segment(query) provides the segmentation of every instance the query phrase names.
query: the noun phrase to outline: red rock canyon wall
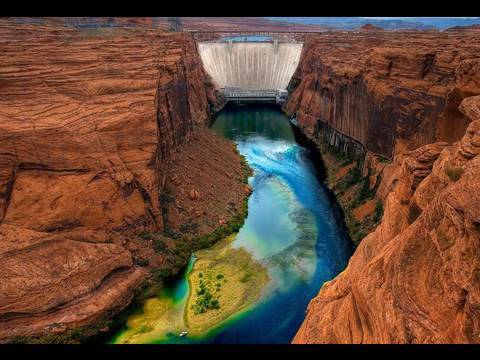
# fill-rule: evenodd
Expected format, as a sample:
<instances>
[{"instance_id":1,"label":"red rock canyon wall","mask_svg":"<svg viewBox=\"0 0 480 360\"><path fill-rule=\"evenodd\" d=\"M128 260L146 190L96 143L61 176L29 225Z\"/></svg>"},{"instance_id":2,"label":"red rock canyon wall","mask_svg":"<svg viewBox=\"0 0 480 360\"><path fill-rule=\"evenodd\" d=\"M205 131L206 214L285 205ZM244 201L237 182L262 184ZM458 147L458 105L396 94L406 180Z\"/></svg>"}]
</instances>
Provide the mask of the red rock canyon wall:
<instances>
[{"instance_id":1,"label":"red rock canyon wall","mask_svg":"<svg viewBox=\"0 0 480 360\"><path fill-rule=\"evenodd\" d=\"M118 311L129 303L135 289L145 276L145 268L134 265L134 254L149 250L132 237L142 231L159 231L163 229L161 192L164 186L171 155L193 136L193 129L208 123L208 100L215 102L214 90L203 72L193 39L189 35L166 33L159 31L90 30L80 31L56 27L13 24L2 20L0 27L0 195L0 339L23 335L58 333L81 325L93 323Z\"/></svg>"},{"instance_id":2,"label":"red rock canyon wall","mask_svg":"<svg viewBox=\"0 0 480 360\"><path fill-rule=\"evenodd\" d=\"M469 121L457 109L464 97L478 94L478 84L471 81L478 76L479 32L452 33L426 32L374 31L355 33L328 33L308 37L305 42L302 59L291 84L292 92L290 99L284 108L287 113L294 114L306 133L315 137L318 121L328 125L337 131L359 141L368 151L392 158L395 149L410 149L439 140L452 142L462 138Z\"/></svg>"},{"instance_id":3,"label":"red rock canyon wall","mask_svg":"<svg viewBox=\"0 0 480 360\"><path fill-rule=\"evenodd\" d=\"M298 343L480 343L480 226L480 156L480 61L479 32L452 33L377 32L366 34L353 34L312 37L306 44L302 64L297 73L291 98L284 108L294 114L306 133L316 140L323 136L317 132L319 121L361 142L368 152L365 164L379 168L376 175L380 177L377 196L383 199L384 213L380 225L360 242L346 269L331 281L326 283L309 305L306 317L293 342ZM379 166L372 154L394 156L392 164Z\"/></svg>"}]
</instances>

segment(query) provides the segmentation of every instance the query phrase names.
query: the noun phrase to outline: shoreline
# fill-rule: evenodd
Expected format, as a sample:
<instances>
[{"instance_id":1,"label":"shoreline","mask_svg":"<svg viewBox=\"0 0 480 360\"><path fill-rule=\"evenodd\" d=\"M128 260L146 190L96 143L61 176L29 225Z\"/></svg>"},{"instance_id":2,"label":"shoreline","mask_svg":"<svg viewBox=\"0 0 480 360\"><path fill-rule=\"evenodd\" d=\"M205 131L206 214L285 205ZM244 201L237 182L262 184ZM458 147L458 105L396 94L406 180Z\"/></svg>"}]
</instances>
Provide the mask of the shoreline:
<instances>
[{"instance_id":1,"label":"shoreline","mask_svg":"<svg viewBox=\"0 0 480 360\"><path fill-rule=\"evenodd\" d=\"M101 342L110 342L115 335L125 327L126 323L126 315L138 306L138 301L144 301L155 296L154 294L162 291L165 287L165 283L174 283L181 280L178 276L187 276L187 290L190 295L190 285L188 277L188 273L184 275L180 275L185 271L191 272L193 268L194 264L192 264L192 269L188 270L191 257L194 256L197 251L205 249L210 249L227 237L237 233L242 226L248 214L248 201L252 191L248 184L248 179L253 172L245 158L239 153L236 144L232 141L225 139L231 143L236 153L240 156L240 163L242 170L242 181L245 186L244 196L242 202L241 207L237 213L232 216L231 220L217 227L212 231L192 239L191 243L192 249L188 260L185 265L179 268L169 276L156 282L150 284L146 287L139 286L136 290L138 292L130 303L123 311L116 315L110 320L111 324L107 333L98 333L92 337L89 337L82 342L94 343L98 341L99 337ZM185 300L185 307L188 300Z\"/></svg>"},{"instance_id":2,"label":"shoreline","mask_svg":"<svg viewBox=\"0 0 480 360\"><path fill-rule=\"evenodd\" d=\"M328 177L328 170L326 164L326 162L321 149L314 140L309 137L303 130L303 129L292 121L295 118L290 116L281 108L280 109L288 118L294 133L295 139L299 145L304 147L310 151L310 159L314 165L317 177L317 179L325 189L333 210L335 219L338 227L348 235L353 252L354 252L356 245L350 235L350 230L347 224L347 216L344 209L340 203L340 199L331 188Z\"/></svg>"},{"instance_id":3,"label":"shoreline","mask_svg":"<svg viewBox=\"0 0 480 360\"><path fill-rule=\"evenodd\" d=\"M314 166L317 180L325 187L329 200L332 205L337 223L339 227L348 228L345 222L345 215L340 205L336 196L326 183L327 177L327 171L323 160L321 151L312 139L302 132L301 128L292 123L291 119L289 118L295 137L295 141L300 145L310 150L310 157ZM202 338L202 333L206 333L205 337L211 336L223 326L251 309L260 300L264 297L266 288L265 287L260 290L260 295L253 301L247 303L218 321L215 325L199 332L200 333L188 331L192 334L191 339L197 339ZM220 240L209 241L209 245L200 249L194 250L191 256L195 256L196 251L211 250L228 237L236 234L243 224L248 215L248 201L252 192L251 189L244 198L244 205L241 211L234 218L231 222L235 222L239 220L238 216L241 215L240 226L237 222L235 227L236 231L229 233ZM195 259L189 272L186 274L187 294L182 311L182 318L185 328L188 332L187 308L193 300L191 273L194 271L198 259ZM244 169L244 180L248 187L248 178L254 173L245 158L241 155L242 159L241 161ZM213 236L215 238L219 228L230 229L232 224L228 223L219 227L210 233L202 236L209 238ZM184 271L190 262L188 262L172 277L176 277ZM134 298L129 307L136 303ZM281 107L274 106L282 112ZM216 113L212 123L218 114ZM350 243L353 244L350 237ZM235 148L238 153L236 145Z\"/></svg>"},{"instance_id":4,"label":"shoreline","mask_svg":"<svg viewBox=\"0 0 480 360\"><path fill-rule=\"evenodd\" d=\"M267 288L271 281L271 277L268 273L268 269L266 268L260 263L253 259L250 253L243 249L235 249L230 246L236 240L236 234L232 234L211 248L204 250L207 251L219 251L219 252L231 250L233 252L244 252L249 258L248 260L252 266L257 266L265 271L265 278L258 280L263 282L262 287L255 286L254 289L258 290L256 294L243 303L238 307L228 311L225 315L220 318L215 320L214 324L210 326L208 324L196 329L190 329L189 333L193 334L192 338L201 338L203 333L207 337L213 332L217 331L228 322L233 320L247 311L260 301L265 294ZM195 296L193 291L195 288L195 284L192 276L197 273L203 273L202 268L196 270L194 266L198 266L198 261L208 261L207 259L197 258L190 272L187 277L188 289L188 293L184 309L183 317L185 326L188 331L190 325L189 324L188 317L190 309L189 308L193 303ZM234 281L231 277L229 281ZM218 250L214 248L218 246ZM245 269L245 266L240 269ZM227 242L224 244L221 242Z\"/></svg>"}]
</instances>

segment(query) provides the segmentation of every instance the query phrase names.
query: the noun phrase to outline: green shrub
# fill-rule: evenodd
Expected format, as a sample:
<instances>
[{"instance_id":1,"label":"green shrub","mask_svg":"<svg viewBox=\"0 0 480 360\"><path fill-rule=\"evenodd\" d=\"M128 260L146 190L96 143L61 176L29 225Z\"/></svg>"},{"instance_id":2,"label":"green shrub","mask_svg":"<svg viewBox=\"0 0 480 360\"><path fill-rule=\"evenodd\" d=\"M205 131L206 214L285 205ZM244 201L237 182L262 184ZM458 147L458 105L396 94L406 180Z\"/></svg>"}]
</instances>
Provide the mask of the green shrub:
<instances>
[{"instance_id":1,"label":"green shrub","mask_svg":"<svg viewBox=\"0 0 480 360\"><path fill-rule=\"evenodd\" d=\"M165 190L161 193L160 197L161 203L164 204L168 204L174 201L174 199L171 195L169 191Z\"/></svg>"},{"instance_id":2,"label":"green shrub","mask_svg":"<svg viewBox=\"0 0 480 360\"><path fill-rule=\"evenodd\" d=\"M353 243L357 245L360 241L365 235L363 231L361 229L361 223L355 219L350 208L348 208L345 212L345 218L349 234L351 239Z\"/></svg>"},{"instance_id":3,"label":"green shrub","mask_svg":"<svg viewBox=\"0 0 480 360\"><path fill-rule=\"evenodd\" d=\"M154 235L152 233L146 232L144 231L139 234L139 238L140 237L145 240L150 240L154 239Z\"/></svg>"},{"instance_id":4,"label":"green shrub","mask_svg":"<svg viewBox=\"0 0 480 360\"><path fill-rule=\"evenodd\" d=\"M354 232L353 240L357 245L366 235L363 231L359 230L361 231L359 231L355 233Z\"/></svg>"},{"instance_id":5,"label":"green shrub","mask_svg":"<svg viewBox=\"0 0 480 360\"><path fill-rule=\"evenodd\" d=\"M140 333L147 333L152 331L153 329L153 327L146 325L142 325L139 330Z\"/></svg>"},{"instance_id":6,"label":"green shrub","mask_svg":"<svg viewBox=\"0 0 480 360\"><path fill-rule=\"evenodd\" d=\"M163 234L167 237L169 237L176 240L180 239L182 237L180 233L169 227L168 224L165 224Z\"/></svg>"},{"instance_id":7,"label":"green shrub","mask_svg":"<svg viewBox=\"0 0 480 360\"><path fill-rule=\"evenodd\" d=\"M206 289L204 288L199 288L201 289L197 290L197 295L202 295L204 294Z\"/></svg>"},{"instance_id":8,"label":"green shrub","mask_svg":"<svg viewBox=\"0 0 480 360\"><path fill-rule=\"evenodd\" d=\"M353 159L349 157L349 155L344 153L339 150L334 146L324 142L324 146L326 149L328 153L329 153L335 158L336 162L341 164L341 166L345 166L353 162Z\"/></svg>"},{"instance_id":9,"label":"green shrub","mask_svg":"<svg viewBox=\"0 0 480 360\"><path fill-rule=\"evenodd\" d=\"M362 176L359 164L357 162L357 165L350 168L347 174L342 178L337 186L337 191L342 192L347 189L357 184L362 180Z\"/></svg>"},{"instance_id":10,"label":"green shrub","mask_svg":"<svg viewBox=\"0 0 480 360\"><path fill-rule=\"evenodd\" d=\"M462 175L464 171L465 170L461 167L447 167L446 166L445 171L447 175L451 180L455 182L459 180Z\"/></svg>"},{"instance_id":11,"label":"green shrub","mask_svg":"<svg viewBox=\"0 0 480 360\"><path fill-rule=\"evenodd\" d=\"M189 233L195 234L198 233L198 227L199 227L198 223L191 220L188 221L188 222L181 224L179 228L180 232L184 234Z\"/></svg>"},{"instance_id":12,"label":"green shrub","mask_svg":"<svg viewBox=\"0 0 480 360\"><path fill-rule=\"evenodd\" d=\"M149 265L149 260L143 258L138 257L134 258L134 264L138 266L144 267Z\"/></svg>"},{"instance_id":13,"label":"green shrub","mask_svg":"<svg viewBox=\"0 0 480 360\"><path fill-rule=\"evenodd\" d=\"M156 252L163 252L167 247L163 239L159 238L156 238L153 243L153 247Z\"/></svg>"},{"instance_id":14,"label":"green shrub","mask_svg":"<svg viewBox=\"0 0 480 360\"><path fill-rule=\"evenodd\" d=\"M375 208L374 216L373 217L373 221L376 223L380 221L383 215L383 206L381 201L379 200L377 200Z\"/></svg>"},{"instance_id":15,"label":"green shrub","mask_svg":"<svg viewBox=\"0 0 480 360\"><path fill-rule=\"evenodd\" d=\"M246 159L243 155L240 155L241 157L242 170L243 180L244 183L248 184L248 178L253 175L253 171L251 167L248 165L248 161Z\"/></svg>"},{"instance_id":16,"label":"green shrub","mask_svg":"<svg viewBox=\"0 0 480 360\"><path fill-rule=\"evenodd\" d=\"M204 285L201 285L199 290L197 290L197 295L198 297L195 303L191 308L193 309L195 314L205 313L207 310L216 309L220 309L220 303L210 292Z\"/></svg>"},{"instance_id":17,"label":"green shrub","mask_svg":"<svg viewBox=\"0 0 480 360\"><path fill-rule=\"evenodd\" d=\"M250 278L254 275L250 272L248 271L240 278L240 282L244 283L250 280Z\"/></svg>"},{"instance_id":18,"label":"green shrub","mask_svg":"<svg viewBox=\"0 0 480 360\"><path fill-rule=\"evenodd\" d=\"M172 269L168 268L159 268L161 269L156 269L151 272L152 276L158 281L163 280L172 276L173 274L173 273Z\"/></svg>"},{"instance_id":19,"label":"green shrub","mask_svg":"<svg viewBox=\"0 0 480 360\"><path fill-rule=\"evenodd\" d=\"M369 186L369 182L368 178L364 178L362 181L361 187L357 194L356 198L355 199L352 204L353 208L357 207L362 204L368 199L372 197L373 197L374 193L370 190Z\"/></svg>"},{"instance_id":20,"label":"green shrub","mask_svg":"<svg viewBox=\"0 0 480 360\"><path fill-rule=\"evenodd\" d=\"M196 250L208 247L212 245L220 240L225 238L234 233L238 232L242 226L248 214L248 197L245 197L240 210L234 217L233 219L226 224L222 225L218 227L211 233L199 236L193 239L192 244L194 245L189 245L191 250Z\"/></svg>"}]
</instances>

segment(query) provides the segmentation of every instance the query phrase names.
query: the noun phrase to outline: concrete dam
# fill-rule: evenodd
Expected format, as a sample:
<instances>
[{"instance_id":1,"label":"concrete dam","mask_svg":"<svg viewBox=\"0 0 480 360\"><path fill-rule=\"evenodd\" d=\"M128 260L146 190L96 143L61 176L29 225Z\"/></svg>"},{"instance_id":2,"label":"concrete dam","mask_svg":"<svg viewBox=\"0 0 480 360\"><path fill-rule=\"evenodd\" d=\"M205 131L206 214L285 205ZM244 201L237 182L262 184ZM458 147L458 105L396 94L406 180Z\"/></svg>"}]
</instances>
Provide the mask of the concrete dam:
<instances>
[{"instance_id":1,"label":"concrete dam","mask_svg":"<svg viewBox=\"0 0 480 360\"><path fill-rule=\"evenodd\" d=\"M227 100L253 100L264 101L268 99L272 99L279 103L286 94L286 89L299 63L303 44L291 42L279 42L275 40L267 42L252 41L238 42L227 41L221 42L199 42L198 47L204 68L211 77L217 87L223 90Z\"/></svg>"}]
</instances>

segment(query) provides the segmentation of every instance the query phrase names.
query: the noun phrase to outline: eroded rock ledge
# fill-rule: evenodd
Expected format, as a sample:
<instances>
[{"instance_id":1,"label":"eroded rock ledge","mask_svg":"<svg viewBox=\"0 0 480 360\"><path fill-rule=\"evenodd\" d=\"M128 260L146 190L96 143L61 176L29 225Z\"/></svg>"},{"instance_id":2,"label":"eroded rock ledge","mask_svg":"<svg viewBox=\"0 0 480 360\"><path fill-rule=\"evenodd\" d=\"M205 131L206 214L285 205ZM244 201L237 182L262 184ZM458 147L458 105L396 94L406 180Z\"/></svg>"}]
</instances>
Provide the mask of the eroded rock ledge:
<instances>
[{"instance_id":1,"label":"eroded rock ledge","mask_svg":"<svg viewBox=\"0 0 480 360\"><path fill-rule=\"evenodd\" d=\"M137 236L143 232L162 232L171 220L177 228L204 209L203 204L220 209L230 209L231 213L218 211L205 215L199 225L199 233L211 231L219 221L228 221L233 210L242 208L242 196L226 199L231 192L245 195L241 159L231 143L201 129L209 122L209 103L216 103L215 90L202 70L193 39L189 35L136 30L111 29L78 31L59 27L13 24L3 19L0 23L0 109L0 341L27 336L62 334L72 329L97 323L112 316L128 304L150 269L172 266L176 259L167 251L158 251L152 242ZM199 179L179 176L175 181L168 206L174 206L176 195L180 200L193 191L194 195L180 217L165 217L164 189L172 180L169 171L183 161L189 156L189 174L206 174ZM221 197L203 190L206 183L219 181Z\"/></svg>"},{"instance_id":2,"label":"eroded rock ledge","mask_svg":"<svg viewBox=\"0 0 480 360\"><path fill-rule=\"evenodd\" d=\"M479 127L480 85L480 47L469 44L478 37L478 33L447 34L437 33L375 32L374 36L363 34L313 37L308 41L290 100L284 108L295 117L305 132L320 143L325 137L325 133L319 133L317 122L322 122L360 142L367 151L363 169L370 177L370 184L383 204L384 212L380 225L362 240L344 272L323 286L316 298L311 301L306 317L293 342L298 343L480 343L479 273L480 269L480 197ZM390 158L391 162L383 163L378 160L378 154Z\"/></svg>"},{"instance_id":3,"label":"eroded rock ledge","mask_svg":"<svg viewBox=\"0 0 480 360\"><path fill-rule=\"evenodd\" d=\"M318 134L317 123L321 122L361 143L367 151L392 159L398 151L412 150L420 146L438 141L455 142L463 136L470 121L457 109L463 99L479 93L479 56L478 32L459 32L455 33L392 31L370 31L357 33L334 32L306 37L301 61L290 85L291 97L283 108L289 115L294 115L305 132L315 138L324 134Z\"/></svg>"}]
</instances>

